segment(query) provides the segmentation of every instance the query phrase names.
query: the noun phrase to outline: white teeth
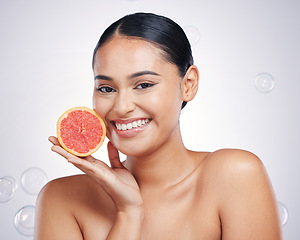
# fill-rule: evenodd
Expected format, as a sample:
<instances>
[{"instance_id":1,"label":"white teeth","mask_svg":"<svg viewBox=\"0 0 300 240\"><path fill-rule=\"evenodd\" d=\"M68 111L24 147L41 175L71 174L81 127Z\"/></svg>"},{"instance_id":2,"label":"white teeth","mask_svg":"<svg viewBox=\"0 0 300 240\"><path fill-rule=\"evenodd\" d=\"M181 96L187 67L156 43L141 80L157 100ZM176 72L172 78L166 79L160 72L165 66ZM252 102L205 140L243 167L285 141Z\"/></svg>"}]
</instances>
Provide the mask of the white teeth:
<instances>
[{"instance_id":1,"label":"white teeth","mask_svg":"<svg viewBox=\"0 0 300 240\"><path fill-rule=\"evenodd\" d=\"M142 126L142 124L141 120L138 120L137 122L137 126L140 126L138 127Z\"/></svg>"},{"instance_id":2,"label":"white teeth","mask_svg":"<svg viewBox=\"0 0 300 240\"><path fill-rule=\"evenodd\" d=\"M124 124L116 123L116 128L119 130L128 130L134 128L140 127L146 124L151 120L149 119L142 119L144 120L133 121L132 123Z\"/></svg>"}]
</instances>

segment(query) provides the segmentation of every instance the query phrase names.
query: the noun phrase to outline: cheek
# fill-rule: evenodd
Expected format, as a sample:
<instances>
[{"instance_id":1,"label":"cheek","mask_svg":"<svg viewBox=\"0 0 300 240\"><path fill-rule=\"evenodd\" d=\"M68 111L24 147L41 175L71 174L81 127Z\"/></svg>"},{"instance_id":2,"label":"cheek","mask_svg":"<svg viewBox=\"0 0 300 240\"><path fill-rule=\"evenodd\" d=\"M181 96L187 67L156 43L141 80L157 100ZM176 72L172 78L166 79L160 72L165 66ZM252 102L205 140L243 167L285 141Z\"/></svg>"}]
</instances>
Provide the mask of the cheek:
<instances>
[{"instance_id":1,"label":"cheek","mask_svg":"<svg viewBox=\"0 0 300 240\"><path fill-rule=\"evenodd\" d=\"M96 97L97 93L94 93L93 98L93 108L101 118L102 118L105 122L107 126L106 116L109 110L109 102L102 98Z\"/></svg>"},{"instance_id":2,"label":"cheek","mask_svg":"<svg viewBox=\"0 0 300 240\"><path fill-rule=\"evenodd\" d=\"M152 95L147 97L147 100L146 98L148 108L156 119L160 122L167 122L171 123L173 121L177 122L181 111L181 103L180 92L178 88L172 87L174 88L165 88L161 90L163 91L159 91Z\"/></svg>"},{"instance_id":3,"label":"cheek","mask_svg":"<svg viewBox=\"0 0 300 240\"><path fill-rule=\"evenodd\" d=\"M97 113L104 121L107 129L106 130L106 135L108 139L111 139L111 132L112 130L110 125L107 119L107 116L109 112L110 108L110 103L104 99L102 98L93 96L93 108Z\"/></svg>"}]
</instances>

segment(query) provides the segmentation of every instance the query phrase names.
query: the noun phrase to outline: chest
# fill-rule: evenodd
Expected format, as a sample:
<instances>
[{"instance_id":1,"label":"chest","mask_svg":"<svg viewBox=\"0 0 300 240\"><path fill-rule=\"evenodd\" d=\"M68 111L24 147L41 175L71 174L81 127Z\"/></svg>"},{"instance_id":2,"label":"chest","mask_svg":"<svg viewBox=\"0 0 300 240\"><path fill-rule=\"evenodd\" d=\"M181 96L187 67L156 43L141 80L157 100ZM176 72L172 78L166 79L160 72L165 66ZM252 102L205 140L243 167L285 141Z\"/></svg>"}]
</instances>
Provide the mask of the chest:
<instances>
[{"instance_id":1,"label":"chest","mask_svg":"<svg viewBox=\"0 0 300 240\"><path fill-rule=\"evenodd\" d=\"M220 221L216 209L216 207L212 201L208 201L207 197L198 198L200 197L191 191L187 192L187 193L175 196L160 196L155 199L151 198L145 201L145 216L142 227L142 240L162 239L166 240L170 239L171 240L220 240L221 238Z\"/></svg>"},{"instance_id":2,"label":"chest","mask_svg":"<svg viewBox=\"0 0 300 240\"><path fill-rule=\"evenodd\" d=\"M144 199L144 206L145 210L144 219L142 223L142 235L141 240L198 240L221 240L221 230L219 218L213 201L209 200L209 196L203 196L200 198L190 192L185 194L173 196L167 195L153 195L150 197ZM84 215L79 216L81 218L80 227L86 240L106 239L106 237L114 223L114 211L108 210L111 208L107 208L108 212L97 211L95 206L88 209L81 210Z\"/></svg>"},{"instance_id":3,"label":"chest","mask_svg":"<svg viewBox=\"0 0 300 240\"><path fill-rule=\"evenodd\" d=\"M221 226L216 203L216 198L208 184L198 185L195 184L196 181L186 181L186 183L168 191L154 192L152 191L147 194L142 194L144 206L144 218L142 224L142 235L141 240L208 240L221 240ZM93 201L89 200L83 204L81 202L78 206L78 211L79 226L83 234L85 240L95 240L106 239L107 235L110 231L114 223L116 210L110 197L98 199L90 195L88 199L97 199Z\"/></svg>"}]
</instances>

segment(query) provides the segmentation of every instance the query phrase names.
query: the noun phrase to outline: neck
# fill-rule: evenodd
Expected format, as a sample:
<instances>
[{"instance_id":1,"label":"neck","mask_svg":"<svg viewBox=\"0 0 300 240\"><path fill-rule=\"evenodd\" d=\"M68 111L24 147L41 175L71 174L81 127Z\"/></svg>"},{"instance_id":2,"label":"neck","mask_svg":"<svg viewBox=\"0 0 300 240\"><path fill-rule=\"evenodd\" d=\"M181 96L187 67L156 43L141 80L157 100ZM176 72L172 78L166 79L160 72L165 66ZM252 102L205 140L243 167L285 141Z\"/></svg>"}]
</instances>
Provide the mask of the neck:
<instances>
[{"instance_id":1,"label":"neck","mask_svg":"<svg viewBox=\"0 0 300 240\"><path fill-rule=\"evenodd\" d=\"M194 170L195 166L194 160L192 156L192 152L185 148L181 137L179 127L174 133L174 135L154 152L146 156L140 157L136 157L128 156L125 165L134 176L137 181L142 192L151 191L155 190L164 189L175 185L181 181L185 178Z\"/></svg>"}]
</instances>

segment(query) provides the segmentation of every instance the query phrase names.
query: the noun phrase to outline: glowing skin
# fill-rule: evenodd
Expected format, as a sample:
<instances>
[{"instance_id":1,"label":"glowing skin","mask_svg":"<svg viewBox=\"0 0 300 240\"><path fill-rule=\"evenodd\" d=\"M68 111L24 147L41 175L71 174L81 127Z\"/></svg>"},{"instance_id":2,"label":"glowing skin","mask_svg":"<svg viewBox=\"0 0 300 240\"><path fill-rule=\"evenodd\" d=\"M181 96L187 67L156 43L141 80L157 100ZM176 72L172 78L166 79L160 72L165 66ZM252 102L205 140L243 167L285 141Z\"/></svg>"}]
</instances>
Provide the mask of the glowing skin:
<instances>
[{"instance_id":1,"label":"glowing skin","mask_svg":"<svg viewBox=\"0 0 300 240\"><path fill-rule=\"evenodd\" d=\"M53 143L52 149L87 174L58 179L47 184L39 195L36 206L35 240L91 240L100 239L113 240L126 239L137 240L170 239L174 240L191 239L214 240L282 240L277 209L276 200L263 165L255 155L241 150L225 149L210 153L191 151L185 148L180 135L179 118L182 101L191 101L197 92L198 80L198 72L195 66L190 67L183 79L180 78L176 67L164 60L160 50L148 42L131 38L115 37L99 49L96 55L94 69L95 78L94 101L94 108L107 124L107 135L110 140L107 149L110 166L92 156L80 159L62 149L56 137L48 139ZM120 162L118 150L128 155L124 164Z\"/></svg>"},{"instance_id":2,"label":"glowing skin","mask_svg":"<svg viewBox=\"0 0 300 240\"><path fill-rule=\"evenodd\" d=\"M97 112L105 121L107 125L107 135L114 145L118 143L118 149L125 154L131 156L136 156L152 152L167 141L172 136L175 131L178 133L173 136L179 137L179 122L178 122L182 100L181 95L181 79L176 66L164 60L161 51L152 44L145 41L131 38L115 37L99 49L95 57L94 72L95 79L94 100L94 108Z\"/></svg>"}]
</instances>

